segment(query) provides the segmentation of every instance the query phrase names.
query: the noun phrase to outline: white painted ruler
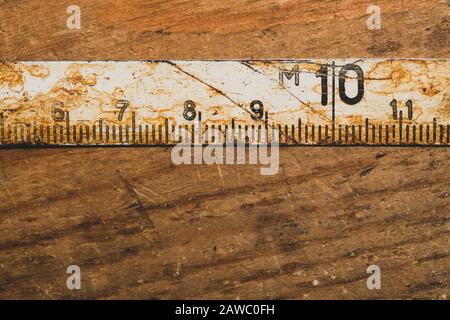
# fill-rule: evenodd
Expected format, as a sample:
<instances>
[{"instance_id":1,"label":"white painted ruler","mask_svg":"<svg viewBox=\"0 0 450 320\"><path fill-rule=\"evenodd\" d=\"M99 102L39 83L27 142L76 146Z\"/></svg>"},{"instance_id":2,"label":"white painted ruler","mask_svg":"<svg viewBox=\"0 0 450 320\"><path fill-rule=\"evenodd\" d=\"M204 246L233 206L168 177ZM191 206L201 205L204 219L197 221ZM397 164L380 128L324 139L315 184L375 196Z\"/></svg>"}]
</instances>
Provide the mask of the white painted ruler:
<instances>
[{"instance_id":1,"label":"white painted ruler","mask_svg":"<svg viewBox=\"0 0 450 320\"><path fill-rule=\"evenodd\" d=\"M341 59L335 60L238 61L178 61L6 62L0 63L0 145L166 145L178 142L180 129L192 130L196 124L204 132L212 128L221 132L227 137L240 133L246 136L249 143L260 141L260 130L276 128L280 131L282 144L345 145L450 145L450 107L449 82L450 60L378 59ZM202 143L208 142L201 136Z\"/></svg>"}]
</instances>

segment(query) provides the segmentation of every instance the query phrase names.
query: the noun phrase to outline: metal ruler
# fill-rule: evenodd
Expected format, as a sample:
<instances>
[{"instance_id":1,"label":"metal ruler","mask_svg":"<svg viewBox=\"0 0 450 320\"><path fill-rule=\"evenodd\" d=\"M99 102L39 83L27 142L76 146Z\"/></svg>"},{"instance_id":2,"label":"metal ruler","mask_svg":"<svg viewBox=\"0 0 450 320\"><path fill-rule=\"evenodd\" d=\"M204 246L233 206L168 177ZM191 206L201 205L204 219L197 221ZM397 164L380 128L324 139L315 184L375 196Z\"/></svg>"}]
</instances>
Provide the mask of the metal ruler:
<instances>
[{"instance_id":1,"label":"metal ruler","mask_svg":"<svg viewBox=\"0 0 450 320\"><path fill-rule=\"evenodd\" d=\"M277 129L281 144L290 145L423 145L450 146L450 130L449 59L340 59L336 60L174 61L91 61L6 62L0 63L0 145L38 146L95 145L172 145L180 141L181 128L193 132L195 126L201 133L212 129L222 133L225 140L238 134L245 136L248 143L261 143L261 131ZM207 137L200 135L198 143L208 143Z\"/></svg>"}]
</instances>

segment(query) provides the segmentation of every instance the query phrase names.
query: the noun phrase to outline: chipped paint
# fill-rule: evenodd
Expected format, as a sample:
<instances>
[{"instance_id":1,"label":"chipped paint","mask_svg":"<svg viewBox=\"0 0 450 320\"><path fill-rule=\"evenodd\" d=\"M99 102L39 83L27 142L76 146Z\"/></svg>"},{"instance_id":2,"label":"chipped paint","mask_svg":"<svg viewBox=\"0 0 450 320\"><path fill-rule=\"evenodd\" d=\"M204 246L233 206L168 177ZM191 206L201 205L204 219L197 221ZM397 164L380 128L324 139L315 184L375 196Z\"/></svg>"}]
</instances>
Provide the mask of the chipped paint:
<instances>
[{"instance_id":1,"label":"chipped paint","mask_svg":"<svg viewBox=\"0 0 450 320\"><path fill-rule=\"evenodd\" d=\"M286 144L339 144L396 145L400 144L449 145L449 78L450 60L416 59L346 59L340 60L232 61L164 61L24 62L0 62L0 144L70 145L135 144L154 145L175 143L174 137L169 134L179 128L191 127L201 119L201 128L214 127L224 130L241 129L249 135L260 128L278 128L282 133L282 142ZM185 113L188 100L192 113Z\"/></svg>"}]
</instances>

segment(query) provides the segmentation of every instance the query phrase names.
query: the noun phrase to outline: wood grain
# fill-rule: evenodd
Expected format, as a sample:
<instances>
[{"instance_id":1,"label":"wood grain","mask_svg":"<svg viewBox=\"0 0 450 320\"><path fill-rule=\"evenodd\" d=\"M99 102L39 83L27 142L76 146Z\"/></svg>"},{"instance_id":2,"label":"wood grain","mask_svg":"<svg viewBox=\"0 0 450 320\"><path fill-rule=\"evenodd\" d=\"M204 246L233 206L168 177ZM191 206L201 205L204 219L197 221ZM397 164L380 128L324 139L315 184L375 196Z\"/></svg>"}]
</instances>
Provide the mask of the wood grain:
<instances>
[{"instance_id":1,"label":"wood grain","mask_svg":"<svg viewBox=\"0 0 450 320\"><path fill-rule=\"evenodd\" d=\"M66 25L68 1L24 1L2 0L0 14L0 55L2 59L17 60L57 60L122 59L126 60L159 59L181 59L260 58L390 57L447 57L449 45L449 23L447 1L401 0L394 1L380 0L375 3L382 9L382 29L371 33L366 27L367 7L374 2L365 0L333 0L323 1L301 0L225 0L221 1L203 0L153 0L105 1L77 0L76 4L80 6L82 15L82 30L67 30Z\"/></svg>"},{"instance_id":2,"label":"wood grain","mask_svg":"<svg viewBox=\"0 0 450 320\"><path fill-rule=\"evenodd\" d=\"M446 148L316 148L282 148L280 174L269 177L260 176L258 166L226 165L173 166L170 160L170 148L0 149L0 298L29 299L193 298L270 299L356 299L415 298L449 299L450 289L450 150ZM50 4L45 1L0 1L0 60L36 60L244 58L402 57L448 57L448 7L446 1L376 1L382 10L382 29L374 32L366 28L368 1L229 1L91 1L77 1L82 11L82 30L65 29L67 0ZM71 264L80 265L82 272L82 290L72 292L66 288L66 267ZM382 273L382 290L368 290L366 268L373 264L380 265Z\"/></svg>"}]
</instances>

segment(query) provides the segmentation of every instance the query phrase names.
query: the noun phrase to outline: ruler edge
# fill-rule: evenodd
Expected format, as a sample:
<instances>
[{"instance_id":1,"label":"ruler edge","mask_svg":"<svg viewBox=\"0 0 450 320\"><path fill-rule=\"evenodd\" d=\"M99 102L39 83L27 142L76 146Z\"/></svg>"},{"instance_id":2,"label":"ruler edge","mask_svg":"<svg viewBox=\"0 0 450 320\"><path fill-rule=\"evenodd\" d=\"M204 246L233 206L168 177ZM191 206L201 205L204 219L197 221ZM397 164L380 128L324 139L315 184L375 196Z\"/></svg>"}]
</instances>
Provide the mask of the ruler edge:
<instances>
[{"instance_id":1,"label":"ruler edge","mask_svg":"<svg viewBox=\"0 0 450 320\"><path fill-rule=\"evenodd\" d=\"M142 63L191 62L269 62L296 63L313 63L321 61L346 60L351 61L365 60L370 62L385 61L441 61L450 62L450 58L422 57L417 58L399 57L327 57L325 58L273 58L251 59L241 58L218 58L210 59L200 58L178 59L147 59L127 60L117 59L99 60L95 59L91 60L0 60L0 63L56 63L60 62L65 63L97 63L95 62L107 63L112 62L117 63ZM60 144L32 143L21 144L0 142L0 149L29 148L71 148L78 147L86 148L133 147L170 147L177 144L170 143L148 144L136 143L122 143L114 142L110 144L75 144L64 143ZM411 147L415 148L432 147L450 147L450 140L445 143L409 143L395 142L387 144L360 143L338 143L334 141L331 143L326 143L322 144L314 142L309 144L307 143L279 143L280 147ZM201 144L204 146L212 144ZM245 143L246 146L251 144Z\"/></svg>"}]
</instances>

